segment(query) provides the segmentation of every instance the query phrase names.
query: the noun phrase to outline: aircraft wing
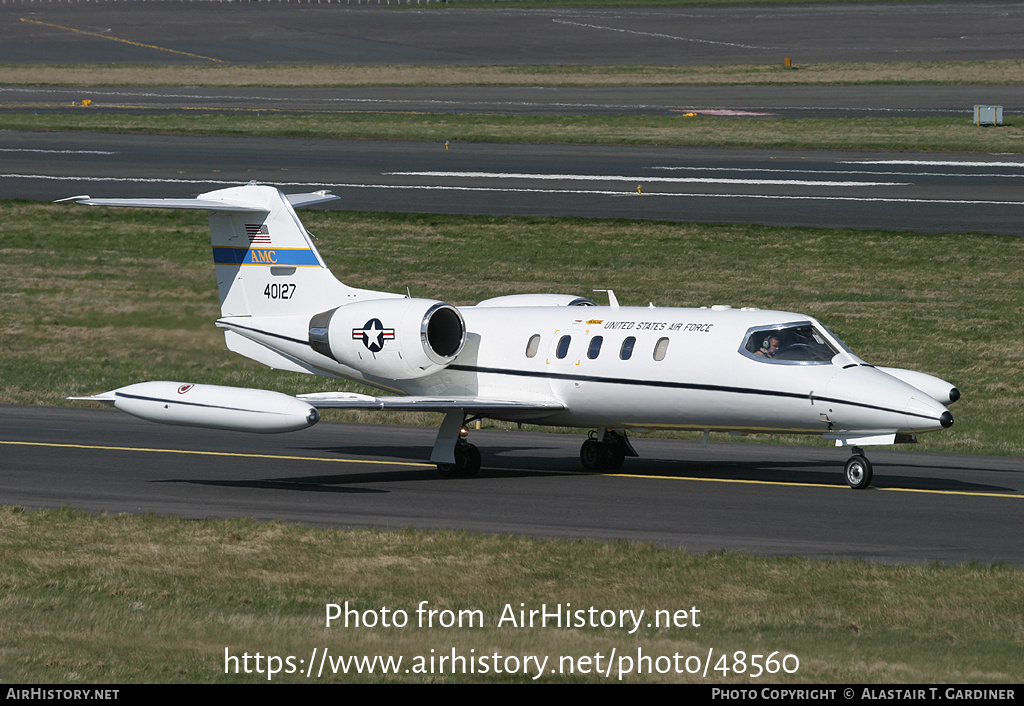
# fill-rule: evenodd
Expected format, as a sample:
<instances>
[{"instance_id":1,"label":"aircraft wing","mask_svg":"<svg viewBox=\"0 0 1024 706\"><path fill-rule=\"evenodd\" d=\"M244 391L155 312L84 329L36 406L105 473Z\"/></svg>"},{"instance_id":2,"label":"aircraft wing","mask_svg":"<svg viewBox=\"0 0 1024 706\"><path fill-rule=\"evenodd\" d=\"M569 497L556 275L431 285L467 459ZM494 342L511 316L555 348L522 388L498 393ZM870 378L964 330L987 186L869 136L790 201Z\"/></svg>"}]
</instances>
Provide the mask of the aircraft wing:
<instances>
[{"instance_id":1,"label":"aircraft wing","mask_svg":"<svg viewBox=\"0 0 1024 706\"><path fill-rule=\"evenodd\" d=\"M551 400L520 401L473 397L412 396L382 396L378 397L344 392L326 392L298 395L298 398L311 404L319 409L371 409L400 411L447 412L463 411L466 415L478 414L513 415L557 412L566 409L564 404Z\"/></svg>"}]
</instances>

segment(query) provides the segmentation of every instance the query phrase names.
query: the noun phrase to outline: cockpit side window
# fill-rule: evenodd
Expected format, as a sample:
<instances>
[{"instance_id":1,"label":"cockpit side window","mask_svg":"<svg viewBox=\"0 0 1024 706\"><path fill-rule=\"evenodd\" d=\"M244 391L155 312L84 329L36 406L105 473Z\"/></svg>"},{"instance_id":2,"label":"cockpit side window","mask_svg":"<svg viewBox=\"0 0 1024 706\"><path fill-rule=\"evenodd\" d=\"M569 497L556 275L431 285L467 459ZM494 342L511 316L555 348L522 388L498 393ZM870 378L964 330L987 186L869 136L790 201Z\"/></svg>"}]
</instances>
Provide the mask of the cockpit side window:
<instances>
[{"instance_id":1,"label":"cockpit side window","mask_svg":"<svg viewBox=\"0 0 1024 706\"><path fill-rule=\"evenodd\" d=\"M757 327L749 330L740 351L743 355L761 362L804 365L829 363L839 351L808 321L774 326Z\"/></svg>"}]
</instances>

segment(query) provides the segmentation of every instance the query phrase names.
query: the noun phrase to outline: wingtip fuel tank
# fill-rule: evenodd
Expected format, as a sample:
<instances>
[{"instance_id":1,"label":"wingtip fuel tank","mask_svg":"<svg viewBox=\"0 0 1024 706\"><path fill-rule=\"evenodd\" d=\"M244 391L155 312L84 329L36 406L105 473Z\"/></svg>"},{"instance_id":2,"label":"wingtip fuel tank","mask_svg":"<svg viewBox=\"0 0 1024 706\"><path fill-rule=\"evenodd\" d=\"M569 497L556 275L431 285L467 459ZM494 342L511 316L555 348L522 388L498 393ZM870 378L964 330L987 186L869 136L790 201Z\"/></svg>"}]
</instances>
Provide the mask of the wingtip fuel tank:
<instances>
[{"instance_id":1,"label":"wingtip fuel tank","mask_svg":"<svg viewBox=\"0 0 1024 706\"><path fill-rule=\"evenodd\" d=\"M129 385L97 396L73 398L103 402L138 418L165 424L262 433L283 433L307 428L317 423L320 417L318 410L307 402L278 392L255 389L165 381L151 381Z\"/></svg>"}]
</instances>

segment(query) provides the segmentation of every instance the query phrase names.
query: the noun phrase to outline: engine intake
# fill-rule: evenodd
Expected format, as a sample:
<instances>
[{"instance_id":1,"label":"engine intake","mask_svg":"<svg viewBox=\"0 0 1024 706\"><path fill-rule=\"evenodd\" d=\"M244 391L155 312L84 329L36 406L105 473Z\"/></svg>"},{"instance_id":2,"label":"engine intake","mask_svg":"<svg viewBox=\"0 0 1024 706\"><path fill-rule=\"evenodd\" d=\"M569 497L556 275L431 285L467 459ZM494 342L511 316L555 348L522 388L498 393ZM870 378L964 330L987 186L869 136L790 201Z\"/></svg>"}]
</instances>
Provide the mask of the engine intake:
<instances>
[{"instance_id":1,"label":"engine intake","mask_svg":"<svg viewBox=\"0 0 1024 706\"><path fill-rule=\"evenodd\" d=\"M391 298L356 302L323 312L312 317L309 324L308 339L314 351L370 376L393 379L409 379L421 377L447 366L461 352L466 336L466 327L460 311L452 305L434 300L403 298Z\"/></svg>"}]
</instances>

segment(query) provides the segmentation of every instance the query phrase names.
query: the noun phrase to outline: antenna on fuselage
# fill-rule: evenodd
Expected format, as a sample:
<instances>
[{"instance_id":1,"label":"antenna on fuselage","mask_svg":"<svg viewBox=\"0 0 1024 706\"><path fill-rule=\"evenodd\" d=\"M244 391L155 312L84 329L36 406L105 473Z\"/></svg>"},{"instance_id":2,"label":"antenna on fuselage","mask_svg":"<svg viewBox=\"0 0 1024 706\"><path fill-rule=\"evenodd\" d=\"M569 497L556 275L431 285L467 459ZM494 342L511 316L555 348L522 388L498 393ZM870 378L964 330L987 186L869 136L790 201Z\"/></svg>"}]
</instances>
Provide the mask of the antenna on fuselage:
<instances>
[{"instance_id":1,"label":"antenna on fuselage","mask_svg":"<svg viewBox=\"0 0 1024 706\"><path fill-rule=\"evenodd\" d=\"M609 304L612 309L617 311L619 308L619 304L617 299L612 289L595 289L594 292L604 292L608 294Z\"/></svg>"}]
</instances>

